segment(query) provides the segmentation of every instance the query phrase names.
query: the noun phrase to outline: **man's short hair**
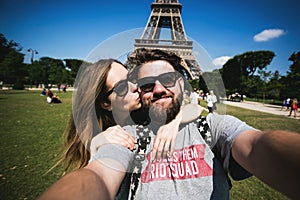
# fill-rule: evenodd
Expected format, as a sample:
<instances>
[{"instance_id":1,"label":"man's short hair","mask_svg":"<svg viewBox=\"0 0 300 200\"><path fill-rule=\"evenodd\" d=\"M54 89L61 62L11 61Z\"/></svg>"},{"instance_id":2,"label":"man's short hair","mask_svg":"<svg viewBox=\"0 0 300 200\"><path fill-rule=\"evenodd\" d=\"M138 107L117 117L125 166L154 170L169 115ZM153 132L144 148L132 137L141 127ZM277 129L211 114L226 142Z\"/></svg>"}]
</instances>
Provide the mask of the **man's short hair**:
<instances>
[{"instance_id":1,"label":"man's short hair","mask_svg":"<svg viewBox=\"0 0 300 200\"><path fill-rule=\"evenodd\" d=\"M185 89L186 89L190 91L192 89L188 83L186 79L187 74L191 75L189 68L187 64L184 59L180 57L173 52L164 50L165 51L158 49L153 49L139 48L134 51L127 57L127 61L126 64L130 70L129 76L130 76L131 81L136 82L134 81L138 79L138 72L141 66L145 63L159 60L163 60L169 63L174 69L174 70L178 72L183 76L185 84Z\"/></svg>"},{"instance_id":2,"label":"man's short hair","mask_svg":"<svg viewBox=\"0 0 300 200\"><path fill-rule=\"evenodd\" d=\"M152 61L160 60L164 60L171 64L175 70L182 74L185 78L188 72L188 76L191 76L191 74L188 66L185 60L174 53L170 51L165 51L158 49L153 49L139 48L134 51L127 57L127 61L126 63L131 70L139 70L134 68L139 67L143 64Z\"/></svg>"}]
</instances>

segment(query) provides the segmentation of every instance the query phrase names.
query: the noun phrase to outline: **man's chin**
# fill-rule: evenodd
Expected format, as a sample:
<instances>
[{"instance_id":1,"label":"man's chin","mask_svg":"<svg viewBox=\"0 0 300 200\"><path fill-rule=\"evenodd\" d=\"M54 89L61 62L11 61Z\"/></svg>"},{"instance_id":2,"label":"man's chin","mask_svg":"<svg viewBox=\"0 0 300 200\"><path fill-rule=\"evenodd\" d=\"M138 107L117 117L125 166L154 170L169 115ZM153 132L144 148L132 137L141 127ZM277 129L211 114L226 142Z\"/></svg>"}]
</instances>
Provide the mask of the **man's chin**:
<instances>
[{"instance_id":1,"label":"man's chin","mask_svg":"<svg viewBox=\"0 0 300 200\"><path fill-rule=\"evenodd\" d=\"M172 102L172 98L160 98L153 102L152 103L153 106L157 106L165 108L165 109L169 107Z\"/></svg>"},{"instance_id":2,"label":"man's chin","mask_svg":"<svg viewBox=\"0 0 300 200\"><path fill-rule=\"evenodd\" d=\"M149 115L151 119L151 121L160 122L164 124L166 122L167 116L167 107L163 106L160 104L152 104L150 107L149 111Z\"/></svg>"},{"instance_id":3,"label":"man's chin","mask_svg":"<svg viewBox=\"0 0 300 200\"><path fill-rule=\"evenodd\" d=\"M144 110L149 113L149 118L150 116L151 121L155 121L155 122L163 124L170 121L175 118L175 117L178 113L180 109L180 105L177 99L166 97L168 98L160 98L154 101L149 101L144 102Z\"/></svg>"}]
</instances>

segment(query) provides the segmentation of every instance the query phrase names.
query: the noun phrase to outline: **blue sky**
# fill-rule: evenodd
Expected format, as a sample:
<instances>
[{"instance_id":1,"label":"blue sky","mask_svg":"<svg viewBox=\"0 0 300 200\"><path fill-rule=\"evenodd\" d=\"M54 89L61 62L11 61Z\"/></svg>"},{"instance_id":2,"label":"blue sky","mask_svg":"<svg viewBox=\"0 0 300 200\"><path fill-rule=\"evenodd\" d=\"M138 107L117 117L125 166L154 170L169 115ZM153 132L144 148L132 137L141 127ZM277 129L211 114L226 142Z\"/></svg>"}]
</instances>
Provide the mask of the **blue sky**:
<instances>
[{"instance_id":1,"label":"blue sky","mask_svg":"<svg viewBox=\"0 0 300 200\"><path fill-rule=\"evenodd\" d=\"M47 56L60 59L71 58L85 59L97 46L115 35L134 29L144 29L150 15L151 10L150 5L155 0L113 0L109 1L99 0L82 1L76 0L53 0L49 1L43 0L1 0L0 29L7 39L15 41L21 45L25 54L25 62L29 62L30 56L26 49L31 48L36 50L40 53L34 57L37 58ZM296 0L217 0L213 1L205 0L178 0L183 5L182 17L186 35L204 48L215 63L217 68L229 58L247 51L264 50L271 50L277 55L267 69L272 71L279 70L281 75L285 75L291 63L288 58L292 53L300 50L300 15L299 11L300 3Z\"/></svg>"}]
</instances>

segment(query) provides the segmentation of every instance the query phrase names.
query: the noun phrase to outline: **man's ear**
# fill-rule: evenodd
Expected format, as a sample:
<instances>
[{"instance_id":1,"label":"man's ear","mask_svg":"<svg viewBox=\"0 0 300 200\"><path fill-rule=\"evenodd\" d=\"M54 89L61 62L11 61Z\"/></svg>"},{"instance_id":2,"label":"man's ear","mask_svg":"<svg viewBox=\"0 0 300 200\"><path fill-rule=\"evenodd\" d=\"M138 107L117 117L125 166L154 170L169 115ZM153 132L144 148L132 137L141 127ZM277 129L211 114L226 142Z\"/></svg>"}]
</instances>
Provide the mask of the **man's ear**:
<instances>
[{"instance_id":1,"label":"man's ear","mask_svg":"<svg viewBox=\"0 0 300 200\"><path fill-rule=\"evenodd\" d=\"M112 107L110 102L101 102L100 104L102 108L108 111L112 111Z\"/></svg>"}]
</instances>

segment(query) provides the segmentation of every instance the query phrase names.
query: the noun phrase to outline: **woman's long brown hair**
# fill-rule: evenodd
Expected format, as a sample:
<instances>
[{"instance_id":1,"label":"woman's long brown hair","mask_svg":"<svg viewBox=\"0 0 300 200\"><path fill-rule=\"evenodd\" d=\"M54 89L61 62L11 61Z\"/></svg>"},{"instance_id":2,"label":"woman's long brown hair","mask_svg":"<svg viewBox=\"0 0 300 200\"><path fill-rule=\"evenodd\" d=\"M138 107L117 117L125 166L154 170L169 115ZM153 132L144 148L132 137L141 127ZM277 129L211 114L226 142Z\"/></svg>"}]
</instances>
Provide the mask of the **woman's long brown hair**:
<instances>
[{"instance_id":1,"label":"woman's long brown hair","mask_svg":"<svg viewBox=\"0 0 300 200\"><path fill-rule=\"evenodd\" d=\"M81 168L87 165L90 158L90 153L89 151L91 139L97 134L111 126L115 125L115 122L112 116L112 113L101 107L101 103L106 101L106 102L110 103L107 99L107 95L106 80L112 63L115 62L122 64L118 61L113 59L103 59L91 65L81 66L76 78L74 86L73 98L72 113L69 123L64 133L65 137L65 149L62 158L56 165L63 163L65 172L75 169Z\"/></svg>"}]
</instances>

